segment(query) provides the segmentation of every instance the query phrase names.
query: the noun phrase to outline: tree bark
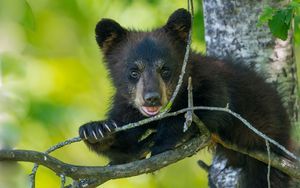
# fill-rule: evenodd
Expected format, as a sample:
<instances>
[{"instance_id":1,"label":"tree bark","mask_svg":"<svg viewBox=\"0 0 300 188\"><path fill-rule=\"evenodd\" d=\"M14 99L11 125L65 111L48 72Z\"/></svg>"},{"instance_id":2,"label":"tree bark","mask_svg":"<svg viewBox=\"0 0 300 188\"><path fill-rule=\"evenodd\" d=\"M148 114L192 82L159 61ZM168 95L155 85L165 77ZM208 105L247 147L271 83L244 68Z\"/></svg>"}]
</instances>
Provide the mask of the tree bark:
<instances>
[{"instance_id":1,"label":"tree bark","mask_svg":"<svg viewBox=\"0 0 300 188\"><path fill-rule=\"evenodd\" d=\"M276 87L289 114L292 124L295 126L298 119L297 89L297 75L294 50L293 30L290 31L288 39L284 41L274 38L267 26L257 27L258 18L263 9L268 5L280 6L276 0L267 0L263 1L255 0L203 0L205 31L206 51L207 55L216 57L222 59L228 59L239 62L244 63L253 68L258 72L265 77L267 82L273 83ZM223 183L224 187L236 187L238 182L243 180L240 169L231 168L225 174L221 173L215 181L219 181ZM234 178L225 179L229 175ZM212 169L216 171L221 169Z\"/></svg>"},{"instance_id":2,"label":"tree bark","mask_svg":"<svg viewBox=\"0 0 300 188\"><path fill-rule=\"evenodd\" d=\"M247 64L266 77L267 81L275 84L283 100L284 104L287 109L293 123L297 120L298 115L297 94L297 75L293 44L293 31L289 31L289 36L287 40L283 41L279 39L275 39L267 26L257 27L258 17L263 9L267 6L266 1L240 0L230 0L226 1L216 0L204 0L203 3L205 23L205 37L207 54L213 56L223 59L224 58L229 58L233 60L242 62ZM268 0L268 4L275 4L275 0Z\"/></svg>"}]
</instances>

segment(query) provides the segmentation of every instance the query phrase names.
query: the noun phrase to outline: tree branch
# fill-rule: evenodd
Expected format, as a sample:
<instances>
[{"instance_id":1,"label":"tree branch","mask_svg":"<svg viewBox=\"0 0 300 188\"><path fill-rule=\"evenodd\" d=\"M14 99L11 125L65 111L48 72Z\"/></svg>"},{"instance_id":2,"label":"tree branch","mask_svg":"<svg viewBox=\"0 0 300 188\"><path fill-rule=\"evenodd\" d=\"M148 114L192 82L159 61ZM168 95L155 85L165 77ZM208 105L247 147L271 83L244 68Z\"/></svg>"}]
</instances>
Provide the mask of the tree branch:
<instances>
[{"instance_id":1,"label":"tree branch","mask_svg":"<svg viewBox=\"0 0 300 188\"><path fill-rule=\"evenodd\" d=\"M147 159L136 161L129 163L118 165L100 167L88 166L80 166L68 164L61 161L44 153L40 152L25 150L0 150L0 161L16 161L31 162L39 164L44 166L52 170L58 174L63 174L76 180L80 179L89 178L96 178L105 181L112 179L114 179L135 176L140 174L153 172L168 165L176 162L184 158L194 155L198 151L202 149L208 145L210 138L203 134L202 136L194 138L175 149L159 154Z\"/></svg>"},{"instance_id":2,"label":"tree branch","mask_svg":"<svg viewBox=\"0 0 300 188\"><path fill-rule=\"evenodd\" d=\"M147 159L136 161L130 163L118 165L101 167L85 166L80 166L68 164L61 161L44 153L25 150L0 150L0 161L16 161L33 162L44 166L52 170L58 174L62 174L67 177L70 177L75 180L82 180L86 179L91 180L86 182L93 182L93 184L87 184L87 187L94 187L103 183L109 180L114 179L135 176L140 174L153 172L168 165L176 162L186 157L192 156L199 150L210 144L210 133L203 125L203 124L195 114L193 114L193 122L197 124L202 134L201 136L194 138L175 149L160 154ZM300 179L300 164L271 153L271 165L292 177L296 179ZM250 151L237 147L236 145L230 144L222 140L217 136L213 134L213 140L227 148L247 155L268 164L269 160L267 153L256 151ZM167 113L164 117L186 112L192 109L196 110L197 109L208 108L206 107L194 107L192 108L188 108L172 113ZM76 181L77 184L80 184L80 181ZM81 187L73 185L72 187Z\"/></svg>"},{"instance_id":3,"label":"tree branch","mask_svg":"<svg viewBox=\"0 0 300 188\"><path fill-rule=\"evenodd\" d=\"M271 152L270 153L270 162L272 167L276 168L281 171L294 178L300 180L300 164L299 162L295 162L283 157L277 155ZM214 134L213 133L212 138L215 142L216 142L220 144L224 147L231 150L247 155L260 161L266 164L270 163L269 162L269 158L268 156L265 152L259 151L249 151L239 147L233 144L226 142L223 140L218 136Z\"/></svg>"}]
</instances>

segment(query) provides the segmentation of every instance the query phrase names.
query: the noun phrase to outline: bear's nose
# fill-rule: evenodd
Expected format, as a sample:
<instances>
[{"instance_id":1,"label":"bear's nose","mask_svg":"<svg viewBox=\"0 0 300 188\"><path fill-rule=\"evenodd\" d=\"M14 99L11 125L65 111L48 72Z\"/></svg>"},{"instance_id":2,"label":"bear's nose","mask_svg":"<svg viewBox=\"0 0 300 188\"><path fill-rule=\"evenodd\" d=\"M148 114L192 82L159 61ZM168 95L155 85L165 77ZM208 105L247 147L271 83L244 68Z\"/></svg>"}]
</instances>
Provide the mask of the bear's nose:
<instances>
[{"instance_id":1,"label":"bear's nose","mask_svg":"<svg viewBox=\"0 0 300 188\"><path fill-rule=\"evenodd\" d=\"M156 106L160 105L160 94L157 92L149 92L144 95L144 99L147 105Z\"/></svg>"}]
</instances>

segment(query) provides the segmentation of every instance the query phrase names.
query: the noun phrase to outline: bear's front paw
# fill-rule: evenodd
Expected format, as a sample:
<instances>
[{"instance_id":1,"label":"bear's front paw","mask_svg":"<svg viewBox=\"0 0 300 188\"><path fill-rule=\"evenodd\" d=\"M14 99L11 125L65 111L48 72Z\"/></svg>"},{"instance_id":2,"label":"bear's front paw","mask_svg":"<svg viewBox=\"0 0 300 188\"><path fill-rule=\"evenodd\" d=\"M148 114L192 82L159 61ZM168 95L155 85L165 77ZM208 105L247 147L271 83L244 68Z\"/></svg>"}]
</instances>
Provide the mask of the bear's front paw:
<instances>
[{"instance_id":1,"label":"bear's front paw","mask_svg":"<svg viewBox=\"0 0 300 188\"><path fill-rule=\"evenodd\" d=\"M98 142L99 142L104 139L109 137L114 131L118 126L117 125L114 121L110 120L106 120L108 121L100 121L90 122L83 125L79 128L79 134L82 139L92 144Z\"/></svg>"}]
</instances>

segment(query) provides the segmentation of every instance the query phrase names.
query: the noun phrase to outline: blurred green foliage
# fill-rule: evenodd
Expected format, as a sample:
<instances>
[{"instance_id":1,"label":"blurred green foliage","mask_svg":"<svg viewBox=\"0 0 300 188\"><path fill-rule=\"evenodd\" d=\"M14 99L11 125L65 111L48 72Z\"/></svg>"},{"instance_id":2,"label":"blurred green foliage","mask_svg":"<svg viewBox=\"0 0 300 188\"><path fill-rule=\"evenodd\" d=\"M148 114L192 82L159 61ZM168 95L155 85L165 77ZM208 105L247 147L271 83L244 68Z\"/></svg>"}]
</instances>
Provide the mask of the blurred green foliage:
<instances>
[{"instance_id":1,"label":"blurred green foliage","mask_svg":"<svg viewBox=\"0 0 300 188\"><path fill-rule=\"evenodd\" d=\"M80 125L88 121L104 119L110 104L110 98L114 91L101 60L101 55L95 41L94 28L97 22L104 17L115 19L125 27L143 29L149 29L163 25L172 12L181 7L186 7L186 1L166 0L75 0L0 0L0 118L0 148L18 148L42 151L59 142L75 136ZM197 166L196 162L199 158L209 161L211 156L208 152L204 151L196 156L178 163L153 174L111 181L100 187L106 188L115 187L141 187L150 188L159 187L170 188L193 187L207 187L207 178L205 172ZM105 158L97 156L86 148L81 142L64 148L52 154L65 162L81 165L103 165L107 162ZM19 165L9 166L4 164L0 166L0 187L7 188L29 187L28 176L33 164L23 163ZM204 35L201 2L195 1L196 8L193 47L200 51L204 51ZM37 175L37 187L50 188L59 187L60 180L53 172L45 168L41 167Z\"/></svg>"}]
</instances>

